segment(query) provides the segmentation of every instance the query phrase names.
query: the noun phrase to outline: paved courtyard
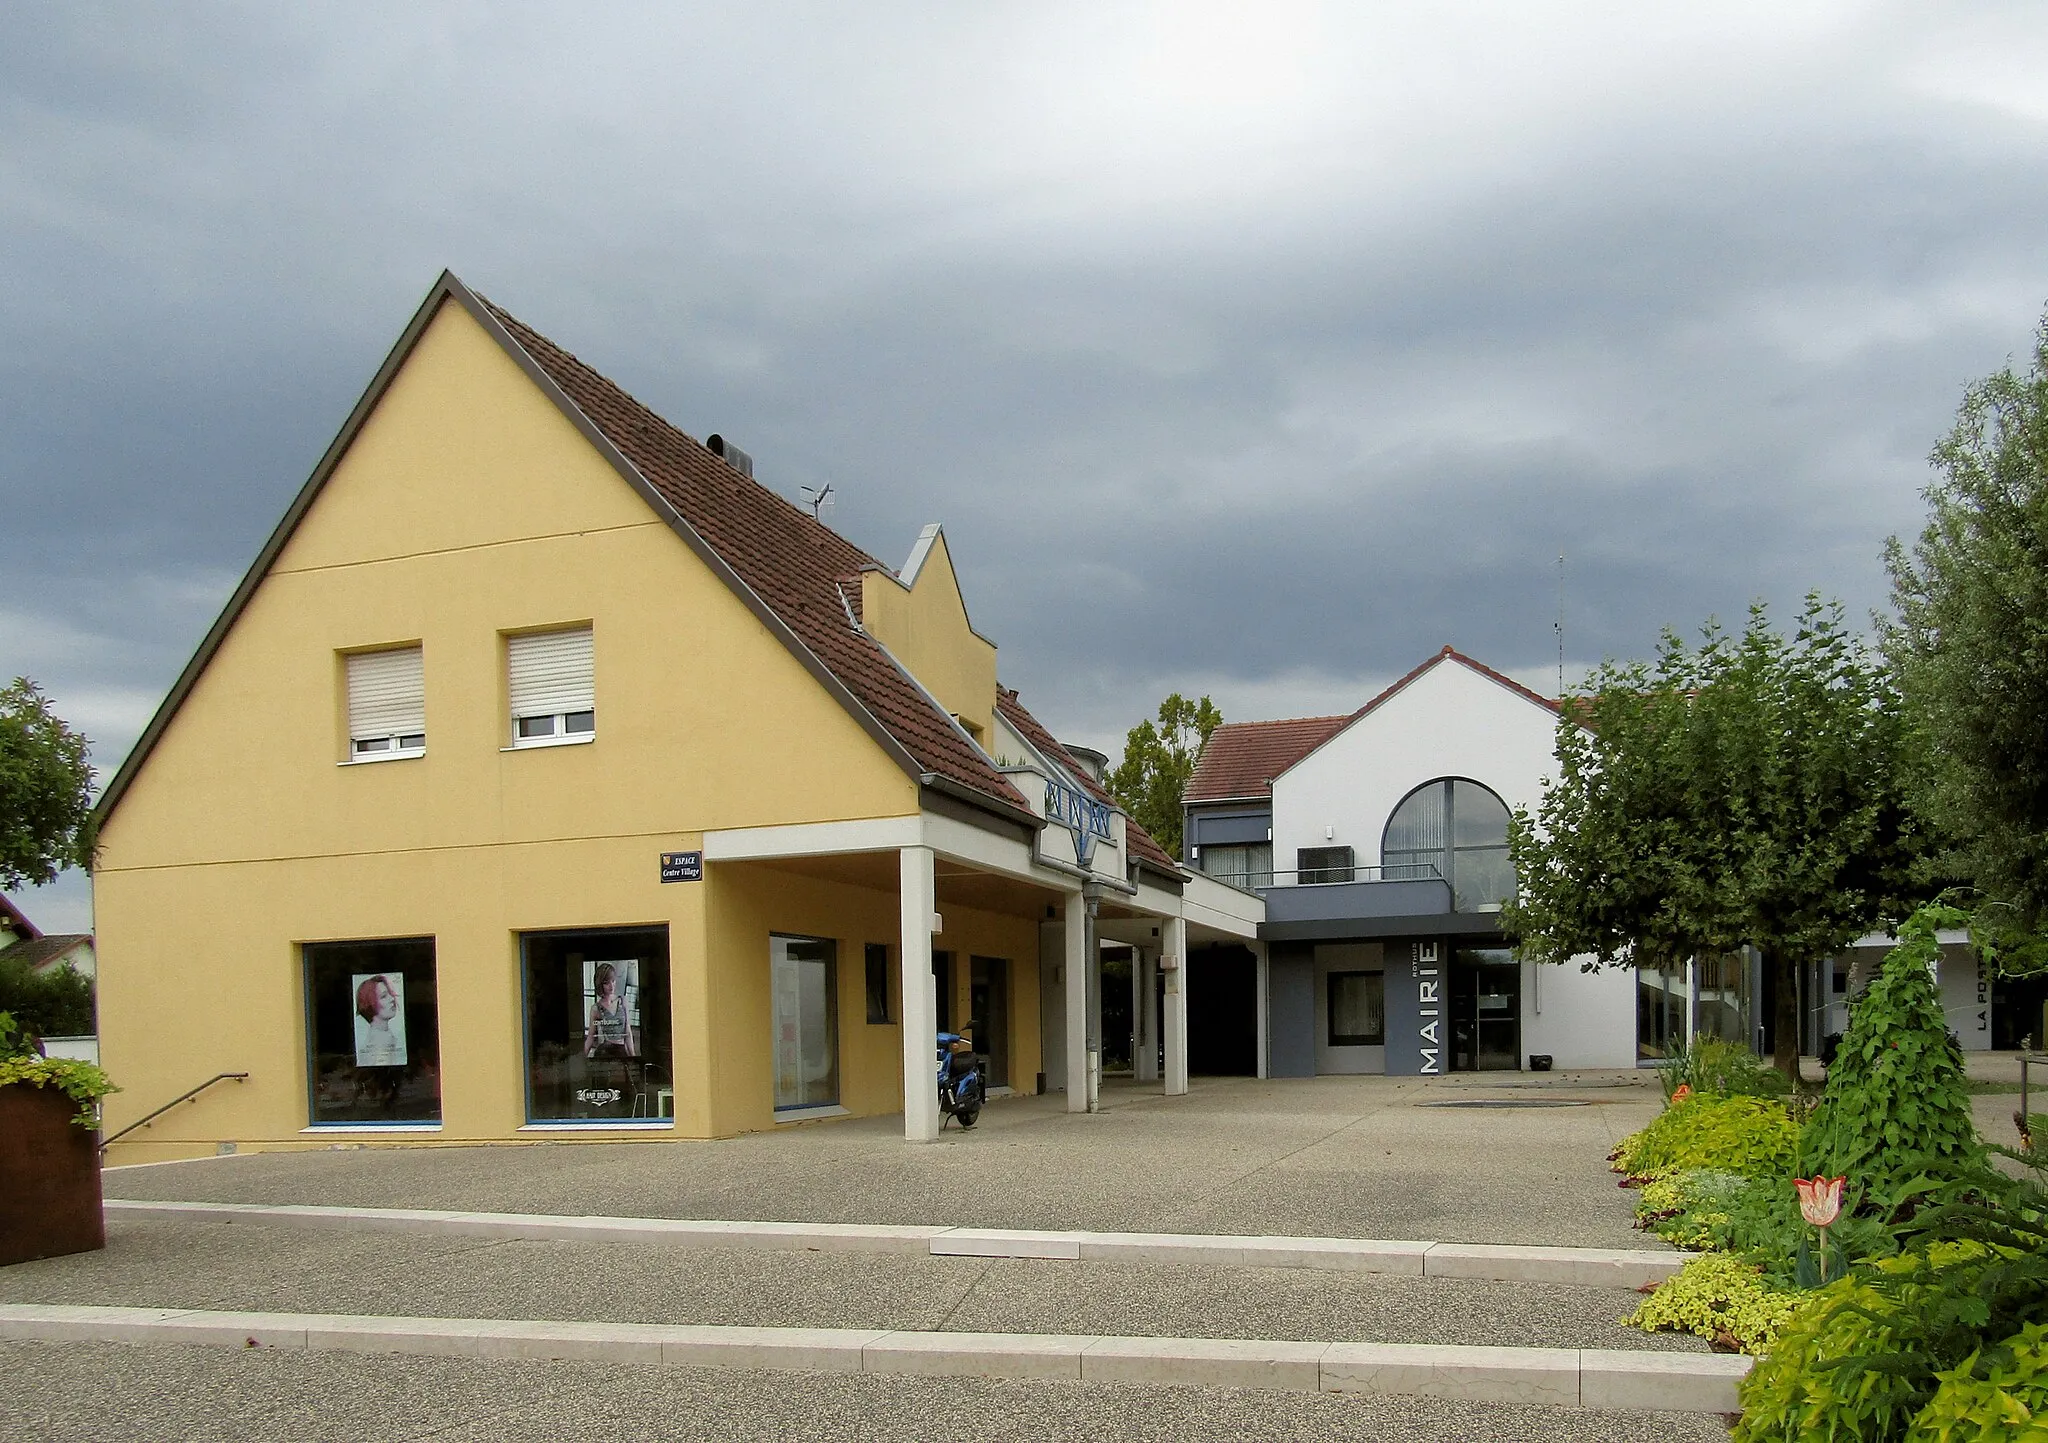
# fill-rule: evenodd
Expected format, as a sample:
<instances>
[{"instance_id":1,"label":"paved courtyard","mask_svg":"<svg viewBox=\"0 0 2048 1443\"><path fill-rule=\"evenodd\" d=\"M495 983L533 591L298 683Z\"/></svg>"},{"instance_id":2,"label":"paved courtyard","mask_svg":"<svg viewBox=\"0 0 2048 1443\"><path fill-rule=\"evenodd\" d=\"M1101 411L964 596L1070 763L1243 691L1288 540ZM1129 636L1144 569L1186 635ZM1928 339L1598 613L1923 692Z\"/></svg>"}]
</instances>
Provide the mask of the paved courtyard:
<instances>
[{"instance_id":1,"label":"paved courtyard","mask_svg":"<svg viewBox=\"0 0 2048 1443\"><path fill-rule=\"evenodd\" d=\"M948 1129L934 1146L903 1143L898 1118L831 1121L707 1143L543 1143L531 1146L358 1148L247 1155L109 1172L109 1197L667 1217L1395 1238L1598 1247L1656 1246L1630 1224L1633 1195L1618 1188L1603 1159L1615 1143L1653 1118L1661 1103L1653 1078L1633 1072L1443 1078L1198 1079L1186 1098L1163 1098L1152 1088L1111 1084L1100 1114L1069 1116L1059 1096L998 1100L971 1133Z\"/></svg>"}]
</instances>

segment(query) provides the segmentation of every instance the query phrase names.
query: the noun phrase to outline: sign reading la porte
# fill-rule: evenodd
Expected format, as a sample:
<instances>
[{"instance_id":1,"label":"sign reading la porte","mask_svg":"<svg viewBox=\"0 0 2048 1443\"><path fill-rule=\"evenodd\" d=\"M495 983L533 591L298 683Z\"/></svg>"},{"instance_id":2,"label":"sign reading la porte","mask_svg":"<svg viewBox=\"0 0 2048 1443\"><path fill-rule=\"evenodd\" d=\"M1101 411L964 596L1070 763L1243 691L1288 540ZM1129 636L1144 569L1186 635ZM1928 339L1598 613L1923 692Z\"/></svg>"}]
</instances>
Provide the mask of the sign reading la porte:
<instances>
[{"instance_id":1,"label":"sign reading la porte","mask_svg":"<svg viewBox=\"0 0 2048 1443\"><path fill-rule=\"evenodd\" d=\"M1046 785L1045 803L1047 819L1069 830L1074 836L1076 860L1084 868L1090 864L1094 840L1112 840L1111 808L1080 791L1048 778Z\"/></svg>"}]
</instances>

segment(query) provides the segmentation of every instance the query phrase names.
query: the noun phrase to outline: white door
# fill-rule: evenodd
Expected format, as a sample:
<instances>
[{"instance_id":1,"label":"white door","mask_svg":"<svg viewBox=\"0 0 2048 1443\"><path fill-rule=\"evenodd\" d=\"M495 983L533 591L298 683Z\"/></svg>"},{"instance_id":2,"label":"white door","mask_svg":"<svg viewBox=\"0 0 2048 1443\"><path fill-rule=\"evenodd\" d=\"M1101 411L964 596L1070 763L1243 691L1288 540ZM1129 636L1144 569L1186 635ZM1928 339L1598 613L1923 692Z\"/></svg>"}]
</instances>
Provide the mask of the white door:
<instances>
[{"instance_id":1,"label":"white door","mask_svg":"<svg viewBox=\"0 0 2048 1443\"><path fill-rule=\"evenodd\" d=\"M776 936L771 938L771 980L774 1018L775 1108L782 1109L835 1105L839 1100L836 1027L835 944L829 939Z\"/></svg>"}]
</instances>

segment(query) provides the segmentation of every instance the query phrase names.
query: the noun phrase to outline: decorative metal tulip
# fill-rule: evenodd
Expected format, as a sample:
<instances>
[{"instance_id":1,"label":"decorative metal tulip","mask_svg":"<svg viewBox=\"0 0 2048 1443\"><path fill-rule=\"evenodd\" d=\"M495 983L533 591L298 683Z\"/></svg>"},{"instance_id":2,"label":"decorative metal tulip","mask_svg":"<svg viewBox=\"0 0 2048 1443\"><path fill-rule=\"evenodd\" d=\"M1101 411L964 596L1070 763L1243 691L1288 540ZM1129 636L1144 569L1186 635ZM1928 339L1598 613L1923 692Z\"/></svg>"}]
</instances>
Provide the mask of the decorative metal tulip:
<instances>
[{"instance_id":1,"label":"decorative metal tulip","mask_svg":"<svg viewBox=\"0 0 2048 1443\"><path fill-rule=\"evenodd\" d=\"M1805 1220L1819 1230L1821 1237L1819 1260L1821 1282L1826 1282L1828 1249L1828 1229L1840 1214L1843 1188L1847 1178L1840 1176L1831 1179L1818 1176L1810 1179L1794 1179L1794 1186L1798 1194L1800 1209Z\"/></svg>"}]
</instances>

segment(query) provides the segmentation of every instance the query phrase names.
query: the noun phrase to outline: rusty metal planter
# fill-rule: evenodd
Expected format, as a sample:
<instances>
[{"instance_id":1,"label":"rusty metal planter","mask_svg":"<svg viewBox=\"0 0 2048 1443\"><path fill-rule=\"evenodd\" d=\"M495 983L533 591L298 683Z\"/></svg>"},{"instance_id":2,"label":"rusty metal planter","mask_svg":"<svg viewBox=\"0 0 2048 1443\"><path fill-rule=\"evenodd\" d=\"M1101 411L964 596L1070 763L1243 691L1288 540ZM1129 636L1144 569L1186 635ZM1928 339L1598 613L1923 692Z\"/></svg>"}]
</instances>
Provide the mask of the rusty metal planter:
<instances>
[{"instance_id":1,"label":"rusty metal planter","mask_svg":"<svg viewBox=\"0 0 2048 1443\"><path fill-rule=\"evenodd\" d=\"M72 1124L79 1105L58 1089L12 1084L0 1087L0 1266L105 1247L100 1166L94 1131Z\"/></svg>"}]
</instances>

